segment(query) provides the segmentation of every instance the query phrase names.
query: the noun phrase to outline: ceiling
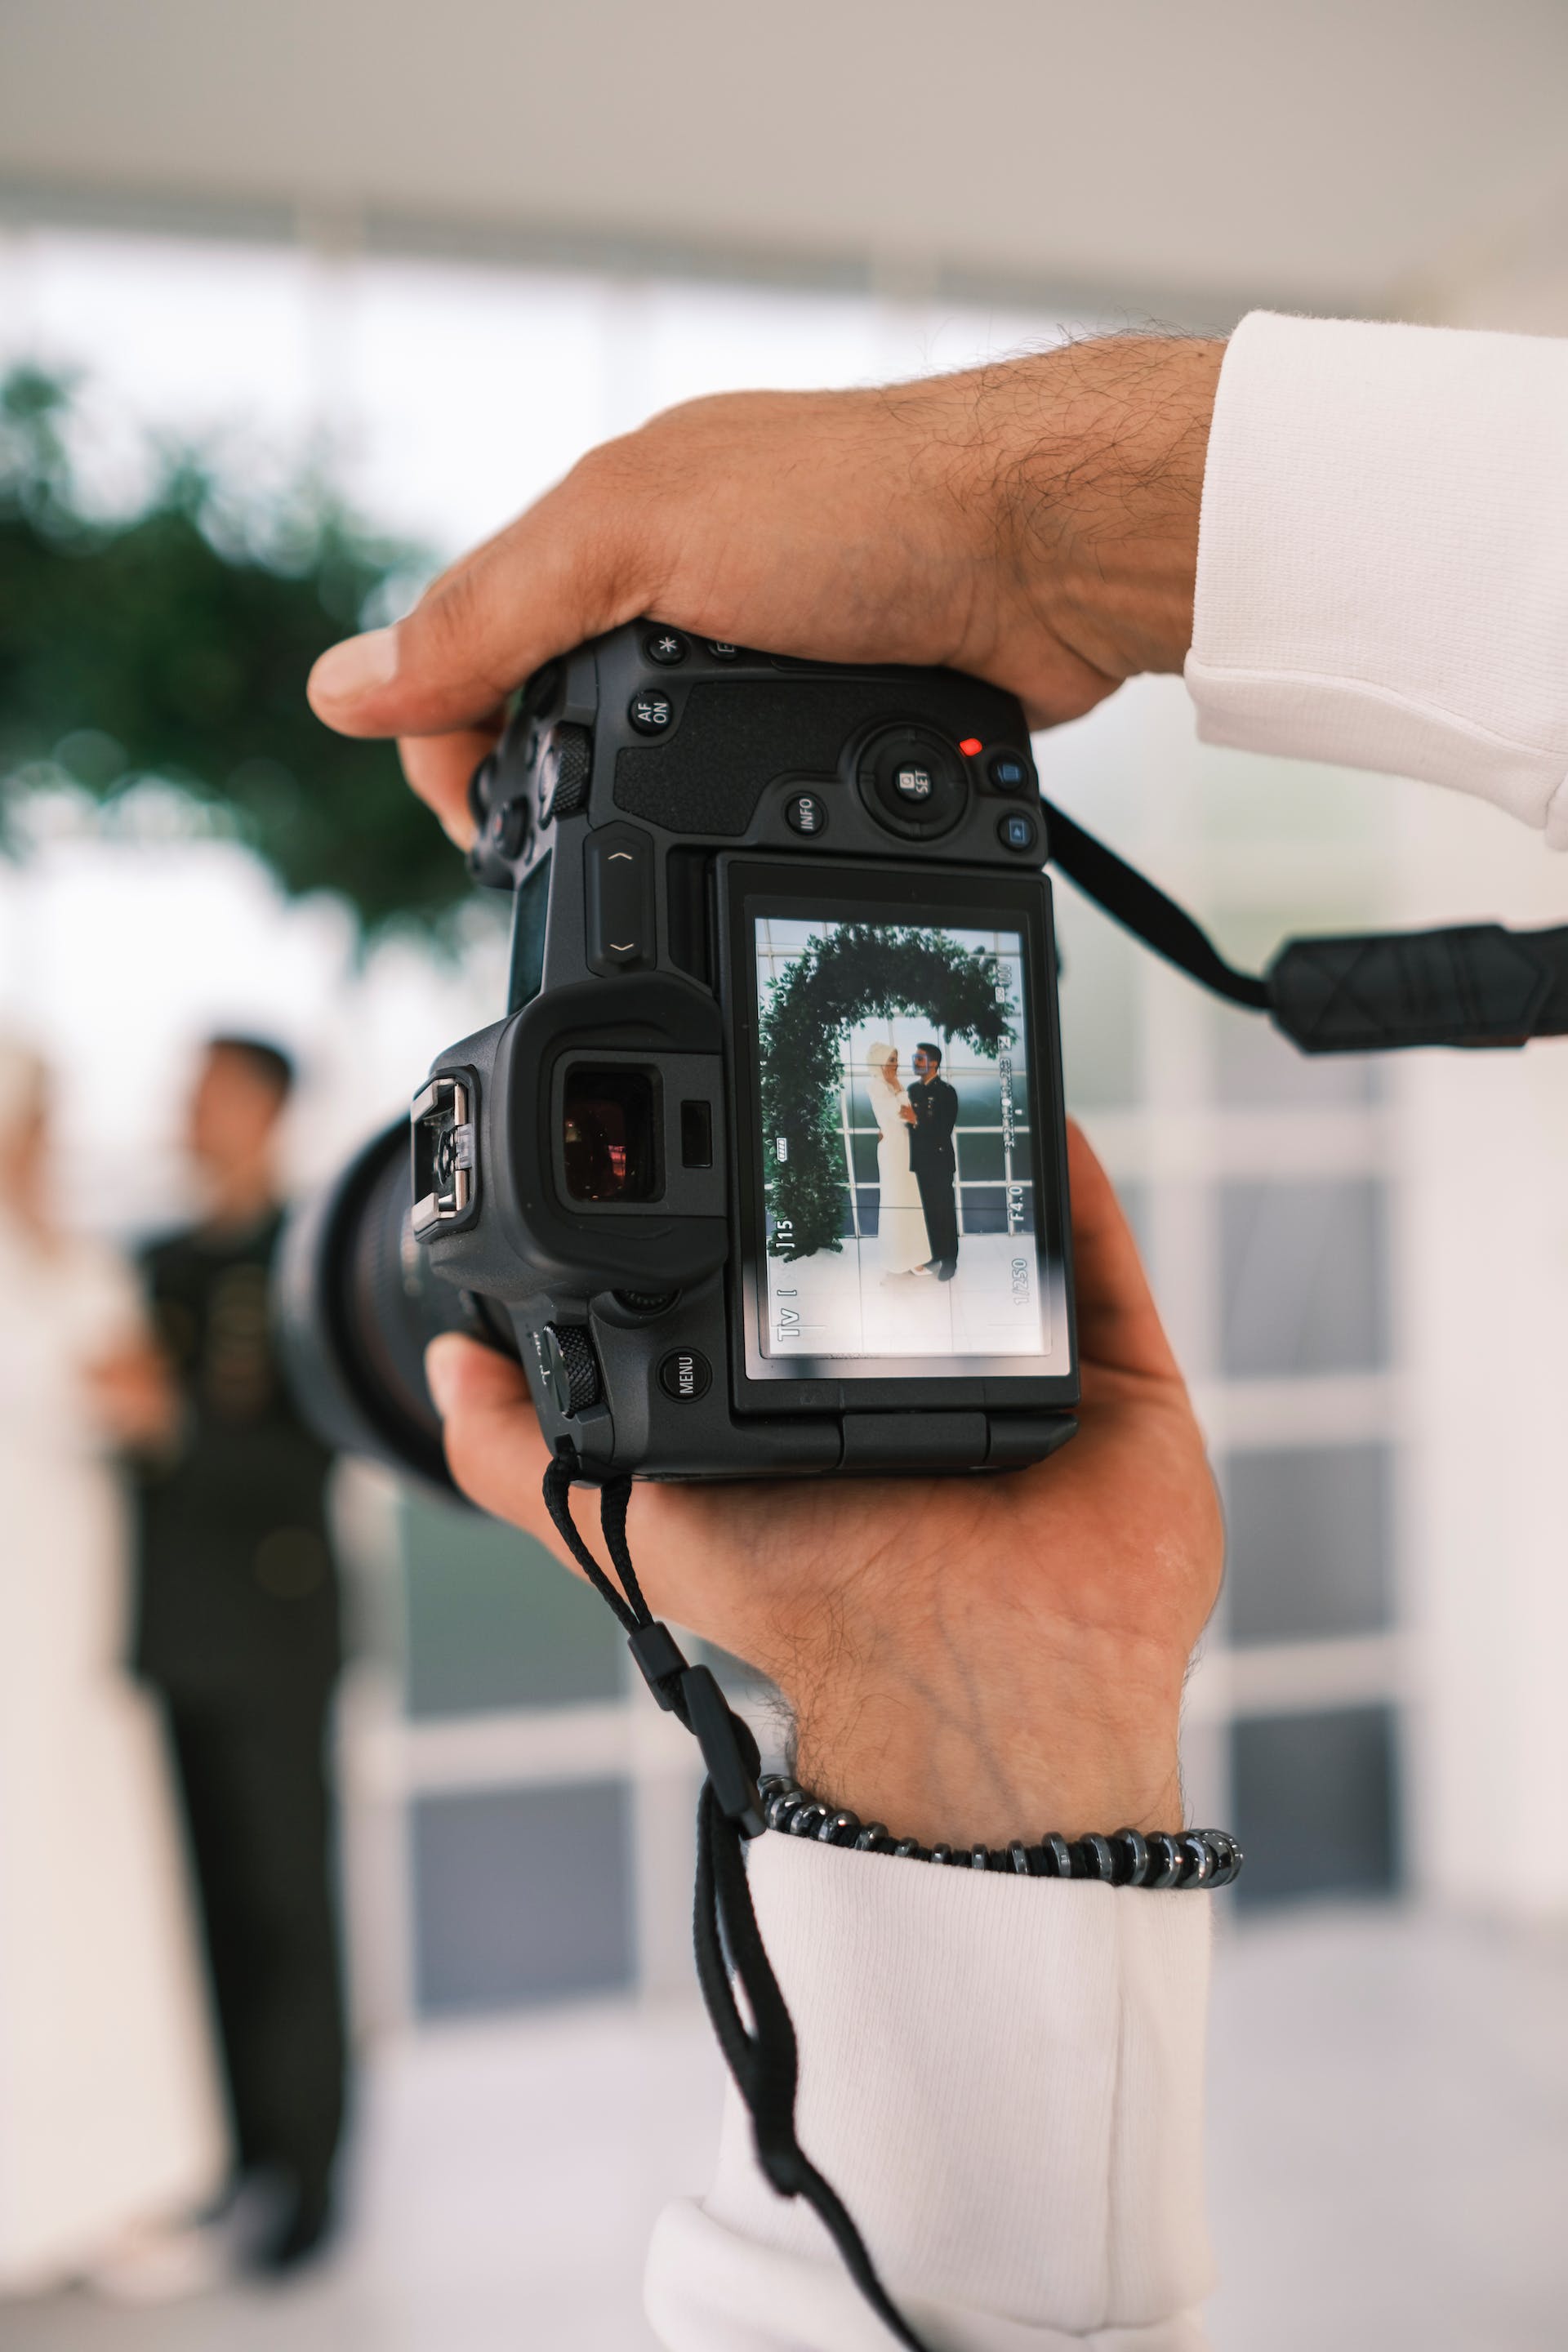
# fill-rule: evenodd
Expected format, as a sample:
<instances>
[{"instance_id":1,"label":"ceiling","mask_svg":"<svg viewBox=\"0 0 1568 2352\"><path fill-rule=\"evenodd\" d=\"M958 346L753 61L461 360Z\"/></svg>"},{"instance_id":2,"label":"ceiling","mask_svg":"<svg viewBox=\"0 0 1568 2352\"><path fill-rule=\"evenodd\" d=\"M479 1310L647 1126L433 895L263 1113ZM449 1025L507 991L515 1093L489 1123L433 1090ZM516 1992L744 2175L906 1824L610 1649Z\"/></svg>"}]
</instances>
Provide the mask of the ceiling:
<instances>
[{"instance_id":1,"label":"ceiling","mask_svg":"<svg viewBox=\"0 0 1568 2352\"><path fill-rule=\"evenodd\" d=\"M795 0L778 9L710 0L0 0L0 175L8 213L237 227L305 224L316 233L383 244L669 257L692 267L873 281L927 294L963 283L1220 325L1250 302L1447 316L1474 279L1505 274L1558 217L1568 10L1543 0Z\"/></svg>"}]
</instances>

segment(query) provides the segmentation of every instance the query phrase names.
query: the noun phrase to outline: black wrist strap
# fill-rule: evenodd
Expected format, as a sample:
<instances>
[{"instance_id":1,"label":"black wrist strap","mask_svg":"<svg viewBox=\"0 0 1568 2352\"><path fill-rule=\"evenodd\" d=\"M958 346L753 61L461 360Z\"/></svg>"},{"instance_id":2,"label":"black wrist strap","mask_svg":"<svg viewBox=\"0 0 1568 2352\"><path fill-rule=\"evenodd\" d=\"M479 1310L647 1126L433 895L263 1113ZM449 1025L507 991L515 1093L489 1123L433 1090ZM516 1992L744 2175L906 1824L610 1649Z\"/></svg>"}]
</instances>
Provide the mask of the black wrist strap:
<instances>
[{"instance_id":1,"label":"black wrist strap","mask_svg":"<svg viewBox=\"0 0 1568 2352\"><path fill-rule=\"evenodd\" d=\"M929 2352L889 2299L855 2222L832 2186L808 2160L795 2136L798 2050L793 2022L763 1942L749 1885L743 1846L765 1828L759 1786L760 1751L749 1726L730 1708L710 1668L689 1665L666 1626L651 1616L630 1558L626 1526L633 1481L624 1475L601 1487L601 1528L620 1590L582 1539L570 1513L570 1495L578 1465L564 1455L552 1462L542 1483L545 1503L563 1542L626 1633L629 1649L657 1701L699 1739L707 1772L699 1801L694 1930L696 1969L710 2021L751 2120L759 2166L777 2194L803 2198L822 2221L861 2294L905 2352ZM731 1970L740 1981L752 2021L749 2029L735 1996Z\"/></svg>"},{"instance_id":2,"label":"black wrist strap","mask_svg":"<svg viewBox=\"0 0 1568 2352\"><path fill-rule=\"evenodd\" d=\"M1195 921L1142 875L1052 804L1043 802L1051 862L1114 919L1214 993L1263 1013L1304 1052L1317 1054L1431 1046L1507 1047L1568 1032L1568 927L1518 932L1496 924L1477 924L1421 932L1293 939L1282 943L1261 977L1240 971L1225 961Z\"/></svg>"}]
</instances>

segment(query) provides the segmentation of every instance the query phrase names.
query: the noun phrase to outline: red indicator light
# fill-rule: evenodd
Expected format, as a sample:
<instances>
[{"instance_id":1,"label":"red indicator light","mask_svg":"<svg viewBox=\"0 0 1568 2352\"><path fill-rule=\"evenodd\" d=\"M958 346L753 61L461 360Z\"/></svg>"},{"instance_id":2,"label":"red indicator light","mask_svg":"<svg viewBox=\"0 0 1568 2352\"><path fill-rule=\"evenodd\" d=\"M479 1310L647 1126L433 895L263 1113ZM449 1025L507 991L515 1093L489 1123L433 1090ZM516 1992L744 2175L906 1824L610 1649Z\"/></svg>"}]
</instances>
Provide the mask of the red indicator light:
<instances>
[{"instance_id":1,"label":"red indicator light","mask_svg":"<svg viewBox=\"0 0 1568 2352\"><path fill-rule=\"evenodd\" d=\"M960 740L959 750L967 757L973 757L980 753L983 748L981 740L972 737Z\"/></svg>"}]
</instances>

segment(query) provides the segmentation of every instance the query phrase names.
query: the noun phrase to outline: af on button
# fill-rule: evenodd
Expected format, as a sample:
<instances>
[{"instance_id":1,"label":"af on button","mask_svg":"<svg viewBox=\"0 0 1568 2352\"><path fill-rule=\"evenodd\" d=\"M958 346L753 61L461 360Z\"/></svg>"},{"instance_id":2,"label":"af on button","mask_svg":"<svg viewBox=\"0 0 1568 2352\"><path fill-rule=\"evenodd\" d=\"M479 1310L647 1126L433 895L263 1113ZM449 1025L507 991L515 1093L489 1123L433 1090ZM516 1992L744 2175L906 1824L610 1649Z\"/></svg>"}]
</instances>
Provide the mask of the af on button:
<instances>
[{"instance_id":1,"label":"af on button","mask_svg":"<svg viewBox=\"0 0 1568 2352\"><path fill-rule=\"evenodd\" d=\"M711 1372L707 1359L697 1350L681 1349L671 1352L662 1359L658 1368L658 1381L665 1393L676 1401L696 1400L706 1392L711 1383Z\"/></svg>"},{"instance_id":2,"label":"af on button","mask_svg":"<svg viewBox=\"0 0 1568 2352\"><path fill-rule=\"evenodd\" d=\"M628 717L633 727L642 734L659 735L668 729L674 719L674 705L669 696L656 690L647 690L633 696L628 708Z\"/></svg>"}]
</instances>

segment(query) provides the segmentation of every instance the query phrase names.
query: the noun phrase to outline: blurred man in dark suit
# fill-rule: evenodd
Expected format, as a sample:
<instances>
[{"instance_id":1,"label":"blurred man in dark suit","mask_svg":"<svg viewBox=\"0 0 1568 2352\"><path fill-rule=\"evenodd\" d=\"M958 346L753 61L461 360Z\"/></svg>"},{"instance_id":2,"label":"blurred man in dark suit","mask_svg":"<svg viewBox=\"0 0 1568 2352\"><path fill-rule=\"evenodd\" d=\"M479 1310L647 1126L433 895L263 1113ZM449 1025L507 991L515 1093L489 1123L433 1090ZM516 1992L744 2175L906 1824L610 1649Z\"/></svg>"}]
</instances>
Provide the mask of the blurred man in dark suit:
<instances>
[{"instance_id":1,"label":"blurred man in dark suit","mask_svg":"<svg viewBox=\"0 0 1568 2352\"><path fill-rule=\"evenodd\" d=\"M941 1076L942 1049L932 1042L921 1041L912 1056L916 1077L907 1089L915 1121L910 1140L910 1160L920 1191L931 1255L922 1270L945 1282L953 1278L959 1249L954 1134L958 1100L955 1089Z\"/></svg>"},{"instance_id":2,"label":"blurred man in dark suit","mask_svg":"<svg viewBox=\"0 0 1568 2352\"><path fill-rule=\"evenodd\" d=\"M296 1416L274 1355L268 1319L268 1275L281 1221L277 1159L278 1130L294 1076L287 1055L263 1040L234 1035L210 1041L191 1104L188 1143L208 1189L205 1221L149 1248L142 1265L174 1390L168 1443L140 1465L140 1591L133 1663L166 1702L203 1909L210 1971L228 2084L238 2168L253 2224L249 2252L267 2267L286 2268L315 2249L331 2226L332 2170L344 2106L345 2041L331 1862L332 1808L325 1759L329 1708L341 1658L338 1588L324 1511L330 1455Z\"/></svg>"}]
</instances>

